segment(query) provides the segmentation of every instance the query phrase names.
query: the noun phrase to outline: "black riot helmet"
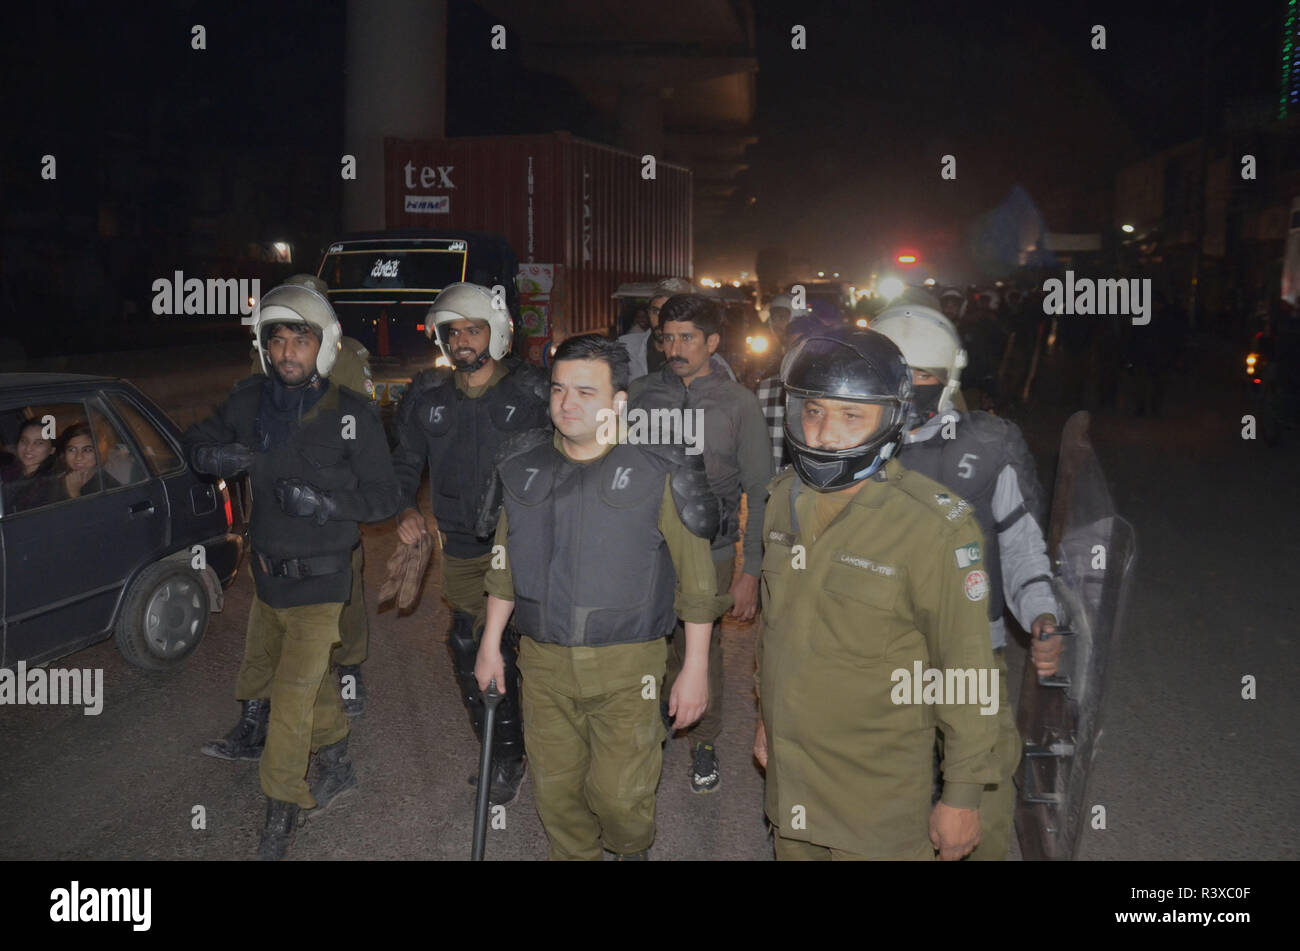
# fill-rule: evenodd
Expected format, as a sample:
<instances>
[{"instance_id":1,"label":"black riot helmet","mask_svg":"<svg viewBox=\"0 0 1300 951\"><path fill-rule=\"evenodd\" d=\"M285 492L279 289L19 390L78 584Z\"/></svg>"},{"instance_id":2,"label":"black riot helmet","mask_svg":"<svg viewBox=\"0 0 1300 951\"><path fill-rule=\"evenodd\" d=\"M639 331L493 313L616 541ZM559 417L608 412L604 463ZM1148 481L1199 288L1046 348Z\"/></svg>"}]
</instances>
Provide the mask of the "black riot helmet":
<instances>
[{"instance_id":1,"label":"black riot helmet","mask_svg":"<svg viewBox=\"0 0 1300 951\"><path fill-rule=\"evenodd\" d=\"M912 402L911 373L898 347L884 335L868 330L827 332L803 339L783 360L781 377L786 397L784 434L797 476L812 489L824 492L845 488L871 476L899 450ZM860 404L860 409L843 404Z\"/></svg>"}]
</instances>

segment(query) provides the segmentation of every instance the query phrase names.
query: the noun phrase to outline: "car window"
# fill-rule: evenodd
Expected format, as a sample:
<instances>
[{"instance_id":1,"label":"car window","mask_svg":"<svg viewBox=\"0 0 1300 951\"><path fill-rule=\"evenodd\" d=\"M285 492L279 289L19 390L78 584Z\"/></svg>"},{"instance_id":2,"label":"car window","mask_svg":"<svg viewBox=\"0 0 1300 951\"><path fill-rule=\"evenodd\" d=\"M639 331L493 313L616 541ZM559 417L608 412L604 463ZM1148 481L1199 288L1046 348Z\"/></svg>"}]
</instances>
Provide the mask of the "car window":
<instances>
[{"instance_id":1,"label":"car window","mask_svg":"<svg viewBox=\"0 0 1300 951\"><path fill-rule=\"evenodd\" d=\"M2 485L0 500L5 516L62 501L69 497L64 477L67 473L64 448L65 437L82 431L88 434L86 408L82 402L36 403L0 408L0 481ZM98 491L99 482L96 478L91 491ZM80 447L85 439L73 439Z\"/></svg>"},{"instance_id":2,"label":"car window","mask_svg":"<svg viewBox=\"0 0 1300 951\"><path fill-rule=\"evenodd\" d=\"M149 471L154 475L160 475L178 470L183 467L183 461L164 434L140 410L131 400L119 394L110 394L108 398L117 416L123 421L143 453Z\"/></svg>"},{"instance_id":3,"label":"car window","mask_svg":"<svg viewBox=\"0 0 1300 951\"><path fill-rule=\"evenodd\" d=\"M93 401L90 408L90 419L96 453L105 489L136 484L145 481L149 476L141 459L117 424Z\"/></svg>"}]
</instances>

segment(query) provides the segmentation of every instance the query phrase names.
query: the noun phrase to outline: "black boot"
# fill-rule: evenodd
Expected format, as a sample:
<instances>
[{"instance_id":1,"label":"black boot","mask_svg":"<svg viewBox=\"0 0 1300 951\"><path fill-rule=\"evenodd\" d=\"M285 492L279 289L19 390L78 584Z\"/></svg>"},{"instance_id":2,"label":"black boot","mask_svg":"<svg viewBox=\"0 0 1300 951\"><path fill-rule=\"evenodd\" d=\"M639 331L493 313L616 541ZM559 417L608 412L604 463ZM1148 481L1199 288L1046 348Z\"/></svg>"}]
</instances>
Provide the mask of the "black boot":
<instances>
[{"instance_id":1,"label":"black boot","mask_svg":"<svg viewBox=\"0 0 1300 951\"><path fill-rule=\"evenodd\" d=\"M504 762L499 761L494 758L489 789L489 805L507 805L515 799L527 771L527 758ZM479 778L477 774L472 774L469 778L469 784L477 789Z\"/></svg>"},{"instance_id":2,"label":"black boot","mask_svg":"<svg viewBox=\"0 0 1300 951\"><path fill-rule=\"evenodd\" d=\"M505 670L506 691L497 708L494 723L492 779L489 798L490 805L504 805L514 800L526 771L526 767L520 698L521 679L517 662L518 635L513 628L507 628L501 646ZM456 676L476 737L482 742L484 704L474 673L478 645L474 637L472 616L453 611L453 621L449 634ZM469 777L470 784L477 787L478 777L476 772Z\"/></svg>"},{"instance_id":3,"label":"black boot","mask_svg":"<svg viewBox=\"0 0 1300 951\"><path fill-rule=\"evenodd\" d=\"M340 665L338 668L343 710L349 718L361 715L365 709L367 694L362 677L359 665ZM350 685L352 690L348 690L347 676L353 678ZM352 694L351 698L347 697L348 692Z\"/></svg>"},{"instance_id":4,"label":"black boot","mask_svg":"<svg viewBox=\"0 0 1300 951\"><path fill-rule=\"evenodd\" d=\"M200 749L206 755L228 760L259 760L265 744L270 710L270 700L265 698L242 701L242 717L224 738L207 742Z\"/></svg>"},{"instance_id":5,"label":"black boot","mask_svg":"<svg viewBox=\"0 0 1300 951\"><path fill-rule=\"evenodd\" d=\"M284 858L293 839L299 820L300 809L297 804L268 798L265 825L261 835L258 851L258 859L264 861L278 861Z\"/></svg>"},{"instance_id":6,"label":"black boot","mask_svg":"<svg viewBox=\"0 0 1300 951\"><path fill-rule=\"evenodd\" d=\"M360 787L347 751L348 737L335 743L318 750L316 756L317 776L310 786L311 794L318 804L304 815L310 820L321 814L335 801L345 798Z\"/></svg>"}]
</instances>

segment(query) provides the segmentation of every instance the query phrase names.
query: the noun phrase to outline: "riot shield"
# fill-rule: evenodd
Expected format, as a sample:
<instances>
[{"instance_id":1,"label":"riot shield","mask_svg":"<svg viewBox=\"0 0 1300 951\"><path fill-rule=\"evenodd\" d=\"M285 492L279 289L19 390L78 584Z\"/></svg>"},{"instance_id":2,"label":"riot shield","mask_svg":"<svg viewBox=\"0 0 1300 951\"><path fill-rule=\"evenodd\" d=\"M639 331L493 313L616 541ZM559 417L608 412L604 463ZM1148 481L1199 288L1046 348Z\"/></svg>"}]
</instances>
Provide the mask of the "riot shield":
<instances>
[{"instance_id":1,"label":"riot shield","mask_svg":"<svg viewBox=\"0 0 1300 951\"><path fill-rule=\"evenodd\" d=\"M1115 512L1106 480L1088 437L1089 413L1075 412L1063 430L1047 547L1054 567L1053 585L1061 613L1059 628L1070 632L1059 672L1050 678L1039 678L1032 663L1026 662L1016 722L1026 747L1017 775L1016 825L1024 859L1074 859L1087 813L1087 777L1101 737L1101 714L1108 661L1124 627L1128 594L1136 553L1136 538L1131 524Z\"/></svg>"}]
</instances>

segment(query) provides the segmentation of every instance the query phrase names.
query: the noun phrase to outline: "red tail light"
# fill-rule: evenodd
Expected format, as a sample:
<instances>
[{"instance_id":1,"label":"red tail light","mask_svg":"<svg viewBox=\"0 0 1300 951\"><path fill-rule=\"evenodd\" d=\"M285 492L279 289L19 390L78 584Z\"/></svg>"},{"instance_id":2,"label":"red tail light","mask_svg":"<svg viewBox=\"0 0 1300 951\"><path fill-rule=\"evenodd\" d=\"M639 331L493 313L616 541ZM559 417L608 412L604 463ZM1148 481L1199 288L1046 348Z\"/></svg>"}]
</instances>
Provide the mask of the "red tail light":
<instances>
[{"instance_id":1,"label":"red tail light","mask_svg":"<svg viewBox=\"0 0 1300 951\"><path fill-rule=\"evenodd\" d=\"M223 508L228 530L233 527L233 508L230 493L224 479L218 481L217 488L221 495L223 503Z\"/></svg>"}]
</instances>

